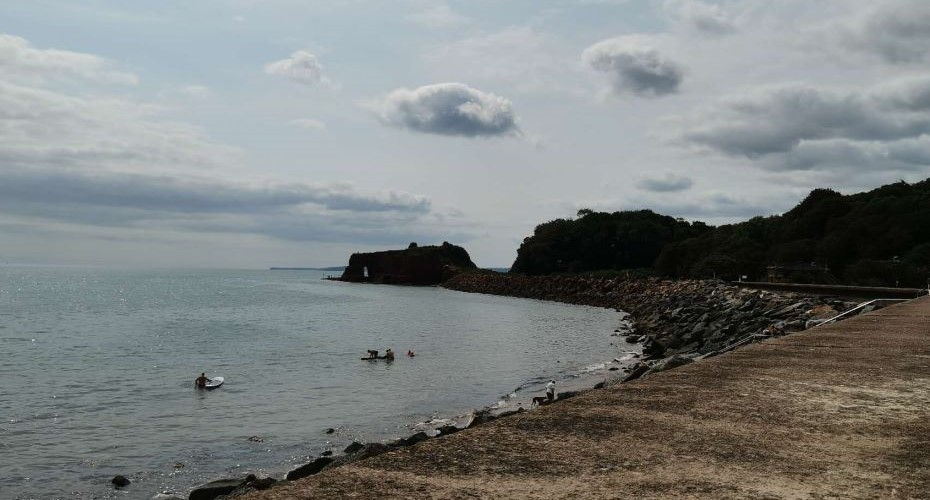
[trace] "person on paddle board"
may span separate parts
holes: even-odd
[[[195,386],[200,387],[202,388],[206,386],[207,383],[211,382],[211,379],[207,378],[203,372],[200,376],[195,379]]]

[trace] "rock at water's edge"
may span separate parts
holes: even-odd
[[[334,460],[333,458],[325,457],[321,457],[311,462],[289,472],[286,476],[286,480],[294,480],[316,474],[323,470],[327,465],[331,464]]]

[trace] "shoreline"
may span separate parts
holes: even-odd
[[[258,477],[254,474],[224,477],[194,486],[186,496],[175,493],[163,493],[159,500],[172,500],[176,498],[207,499],[222,494],[227,495],[234,492],[238,495],[246,491],[265,489],[277,483],[296,480],[384,453],[482,425],[488,422],[537,409],[532,403],[532,397],[544,394],[544,380],[550,377],[536,376],[525,381],[505,394],[499,395],[494,402],[471,409],[460,415],[446,415],[440,409],[434,417],[424,421],[405,421],[397,426],[408,430],[399,437],[370,441],[361,441],[333,427],[326,433],[341,437],[319,453],[308,456],[307,460],[280,470],[270,469],[271,474],[264,477]],[[553,404],[569,399],[588,391],[623,380],[642,356],[641,345],[624,342],[624,336],[631,334],[629,315],[619,310],[619,317],[611,330],[604,330],[601,334],[611,338],[610,349],[582,369],[557,377],[557,397]],[[558,367],[555,360],[551,367]]]
[[[632,498],[763,498],[824,497],[869,498],[885,497],[918,498],[930,487],[930,451],[923,436],[930,430],[927,391],[930,387],[930,344],[926,336],[926,319],[930,313],[930,299],[925,297],[796,335],[776,338],[675,370],[580,395],[556,407],[527,412],[451,436],[428,441],[302,480],[282,483],[266,491],[245,493],[246,499],[335,498],[365,495],[383,498],[613,498],[619,494]]]
[[[527,286],[527,276],[512,281],[508,275],[463,275],[467,280],[451,280],[445,288],[466,292],[502,295],[608,308],[624,313],[626,306],[640,312],[640,316],[621,316],[621,321],[614,333],[618,340],[642,348],[642,354],[625,360],[628,364],[613,371],[613,376],[596,375],[566,391],[561,391],[558,403],[593,390],[631,381],[643,376],[676,367],[714,354],[734,341],[746,337],[745,329],[736,329],[729,337],[710,344],[717,349],[701,351],[701,344],[692,343],[679,350],[674,343],[677,332],[666,328],[682,326],[676,321],[663,321],[662,317],[673,320],[680,314],[669,314],[669,301],[686,303],[700,314],[699,324],[702,328],[690,328],[691,337],[720,326],[706,320],[707,311],[701,311],[701,305],[712,307],[722,299],[731,302],[739,298],[725,313],[730,314],[756,309],[758,303],[767,316],[764,327],[757,321],[752,323],[750,335],[759,335],[755,330],[768,331],[768,337],[804,330],[810,320],[848,310],[853,305],[833,298],[820,298],[803,295],[740,290],[736,287],[717,282],[585,277],[563,277],[529,278],[531,286]],[[324,455],[289,472],[285,479],[293,481],[434,438],[454,433],[504,417],[525,413],[524,403],[517,403],[516,407],[496,404],[474,411],[471,419],[461,427],[447,425],[448,419],[442,419],[440,429],[426,427],[411,436],[387,443],[353,443],[340,456]],[[275,481],[266,479],[265,483],[255,484],[245,482],[238,485],[240,492],[270,487]],[[665,301],[655,301],[657,295],[664,295]],[[594,377],[603,379],[590,385]],[[801,306],[814,306],[809,311]],[[697,294],[703,301],[693,300]]]

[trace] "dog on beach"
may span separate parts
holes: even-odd
[[[531,406],[542,405],[548,404],[550,401],[548,397],[544,396],[537,396],[532,398],[532,401]]]

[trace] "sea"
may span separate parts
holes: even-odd
[[[140,270],[0,265],[0,499],[99,498],[150,498],[162,492],[185,497],[194,486],[216,479],[252,474],[277,477],[329,450],[337,454],[351,442],[387,441],[444,424],[464,422],[475,409],[525,406],[553,378],[559,390],[584,386],[618,373],[616,365],[632,360],[636,350],[614,331],[627,325],[623,313],[606,309],[452,291],[437,287],[409,287],[345,283],[323,279],[332,272],[293,270]],[[192,381],[201,373],[226,378],[223,387],[209,391],[195,389]],[[395,351],[395,362],[361,360],[368,349]],[[125,475],[132,483],[123,489],[109,483],[115,475]]]

